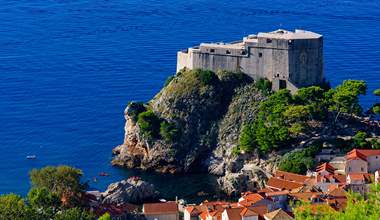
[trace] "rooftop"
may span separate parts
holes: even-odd
[[[304,30],[300,30],[296,29],[294,32],[286,30],[280,29],[277,30],[272,32],[268,32],[266,33],[260,32],[258,35],[258,37],[268,38],[281,39],[291,40],[296,39],[317,39],[322,37],[322,35],[312,32]]]
[[[178,211],[178,206],[176,202],[168,202],[164,203],[145,203],[143,206],[144,214],[162,214],[173,213],[177,213]]]

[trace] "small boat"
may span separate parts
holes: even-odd
[[[101,172],[100,171],[99,176],[109,176],[111,175],[105,172]]]
[[[26,159],[35,159],[38,157],[35,155],[28,155],[27,154]]]
[[[97,182],[97,178],[95,177],[93,177],[93,182]]]

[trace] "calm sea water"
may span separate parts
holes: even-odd
[[[202,0],[147,0],[143,1],[129,0],[26,0],[16,1],[0,0],[0,189],[0,193],[14,192],[25,194],[29,188],[28,173],[30,169],[47,165],[68,164],[82,169],[89,181],[103,171],[110,173],[111,177],[98,177],[98,183],[91,183],[92,187],[103,190],[110,182],[120,180],[132,175],[140,175],[156,184],[165,197],[179,196],[191,199],[195,198],[194,193],[203,190],[209,191],[215,179],[203,175],[167,176],[118,169],[110,166],[111,149],[123,141],[123,111],[129,100],[147,101],[160,90],[165,79],[175,72],[176,51],[202,42],[217,41],[229,41],[240,39],[244,35],[281,28],[290,29],[300,28],[314,31],[325,35],[325,74],[334,86],[347,78],[367,80],[369,91],[380,86],[380,0],[352,0],[342,1],[318,0],[314,1],[296,0],[252,1]],[[371,94],[362,98],[362,104],[367,107],[376,100]],[[37,154],[38,160],[25,160],[26,155]]]

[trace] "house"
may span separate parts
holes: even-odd
[[[314,175],[314,186],[316,187],[323,192],[327,192],[329,188],[333,187],[334,188],[345,185],[346,179],[345,175],[337,174],[336,175],[336,171],[334,167],[328,163],[323,163],[316,168],[316,172],[312,175]]]
[[[329,161],[329,164],[335,169],[336,173],[344,174],[345,172],[346,162],[346,158],[343,156],[338,156],[336,157],[335,157]]]
[[[364,195],[369,192],[369,184],[371,184],[373,179],[373,175],[372,174],[364,173],[349,173],[348,175],[347,173],[346,188],[348,189],[361,194]]]
[[[293,218],[287,213],[281,209],[278,209],[274,211],[266,214],[264,215],[264,219],[267,220],[291,220],[295,219]]]
[[[179,216],[178,205],[176,202],[170,201],[171,202],[159,203],[147,203],[143,204],[143,213],[146,219],[149,220],[179,220]]]
[[[227,208],[223,211],[222,216],[222,220],[258,220],[259,216],[257,213],[250,209],[245,207],[237,207],[233,208]]]
[[[366,149],[353,149],[353,150],[347,153],[346,158],[347,162],[346,163],[345,172],[348,173],[373,173],[378,170],[380,169],[380,150]]]

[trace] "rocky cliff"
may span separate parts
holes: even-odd
[[[377,139],[380,133],[379,122],[355,116],[342,114],[338,123],[330,124],[333,120],[328,116],[323,120],[305,119],[303,126],[307,129],[292,137],[290,142],[286,142],[286,146],[268,151],[259,153],[257,149],[250,152],[242,152],[239,145],[239,139],[243,126],[259,120],[258,116],[260,103],[281,103],[281,99],[274,101],[277,96],[266,97],[266,90],[261,87],[244,74],[224,72],[215,73],[201,70],[184,70],[169,79],[162,90],[148,103],[131,102],[125,110],[125,117],[126,121],[124,143],[113,150],[114,156],[112,163],[118,166],[163,172],[175,173],[186,172],[206,172],[219,176],[218,182],[223,190],[229,194],[237,194],[242,191],[255,190],[263,187],[266,181],[277,168],[284,153],[306,147],[316,142],[322,143],[326,141],[349,138],[359,131],[365,131]],[[306,101],[302,107],[312,108],[315,106]],[[294,113],[286,114],[296,118],[303,111]],[[320,114],[330,114],[327,110],[320,110]],[[311,88],[309,92],[320,89]],[[259,110],[263,116],[263,109]],[[238,148],[240,153],[235,153]]]
[[[239,176],[243,179],[251,175],[251,187],[260,187],[276,166],[276,160],[268,161],[264,158],[259,158],[255,155],[233,156],[232,149],[238,145],[239,134],[243,123],[254,120],[258,105],[265,97],[248,77],[243,74],[220,72],[216,74],[207,71],[195,70],[185,70],[178,73],[167,84],[150,102],[143,105],[139,103],[130,103],[125,110],[125,134],[124,143],[116,147],[113,151],[115,155],[112,163],[119,166],[174,173],[183,172],[208,172],[221,176],[219,183],[229,192],[236,190],[236,184],[227,179],[231,176]],[[161,135],[162,127],[154,126],[158,135],[145,136],[138,121],[142,119],[136,116],[145,111],[152,111],[157,117],[156,123],[165,123],[172,124],[176,131],[175,136],[169,141]]]

